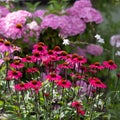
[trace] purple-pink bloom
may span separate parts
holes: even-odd
[[[101,23],[102,21],[103,23],[103,18],[100,12],[97,10],[93,8],[89,7],[84,7],[86,8],[81,9],[79,16],[81,18],[87,23],[90,22],[95,22],[97,24]]]
[[[42,19],[43,19],[44,15],[46,11],[44,10],[36,10],[33,14],[34,17],[38,17]]]
[[[93,44],[89,44],[86,48],[86,52],[92,55],[98,56],[102,54],[103,52],[103,47],[102,47],[99,45]]]
[[[9,12],[9,11],[6,7],[2,6],[0,6],[0,18],[5,17]]]
[[[65,37],[72,36],[79,34],[82,34],[86,28],[86,25],[83,20],[82,21],[79,17],[75,16],[61,16],[60,27],[60,34]]]
[[[50,27],[50,28],[54,29],[58,29],[59,27],[60,16],[58,16],[54,14],[48,14],[50,15],[46,15],[43,19],[41,23],[41,27],[42,29],[46,29]]]
[[[2,35],[8,38],[17,39],[22,38],[26,33],[26,27],[25,23],[26,23],[28,17],[32,17],[32,14],[30,12],[23,10],[17,10],[19,11],[15,11],[7,14],[7,16],[1,19],[0,20],[1,31],[3,32],[0,32]]]

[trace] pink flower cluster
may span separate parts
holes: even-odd
[[[5,12],[5,14],[3,16],[0,12],[1,17],[0,20],[1,31],[0,32],[1,35],[7,38],[15,39],[19,39],[23,38],[27,43],[29,41],[29,37],[36,37],[37,40],[39,35],[40,35],[41,31],[43,31],[50,27],[51,28],[55,30],[58,29],[61,36],[67,37],[69,36],[73,36],[79,34],[81,34],[85,31],[86,27],[86,23],[91,22],[100,23],[104,20],[103,19],[99,11],[98,11],[94,8],[93,8],[91,3],[90,0],[79,0],[74,3],[73,6],[65,10],[65,13],[67,14],[62,15],[50,14],[46,14],[47,10],[38,10],[33,13],[31,13],[25,10],[20,10],[12,12],[9,13],[6,8],[0,7],[0,10],[4,10]],[[37,23],[35,19],[36,17],[41,19],[41,23]],[[27,18],[34,20],[30,22],[32,23],[28,23]],[[61,14],[61,11],[60,12]]]
[[[94,76],[96,73],[101,71],[105,69],[113,70],[117,68],[117,65],[111,60],[105,61],[102,63],[96,62],[92,64],[88,65],[87,63],[87,59],[84,57],[74,53],[75,54],[69,54],[65,51],[61,50],[62,49],[58,46],[54,46],[56,47],[52,50],[48,50],[48,46],[41,42],[33,45],[32,55],[26,55],[25,57],[21,58],[14,59],[12,63],[10,63],[10,69],[8,70],[7,77],[8,78],[12,80],[18,81],[20,82],[26,74],[27,82],[27,86],[26,83],[22,84],[15,85],[17,86],[15,88],[18,90],[25,90],[29,88],[28,86],[28,82],[31,87],[31,88],[35,89],[36,93],[39,90],[42,83],[45,79],[49,81],[50,82],[54,82],[56,86],[58,86],[62,88],[66,88],[69,89],[72,87],[76,86],[80,86],[84,87],[81,92],[81,90],[80,89],[79,96],[82,92],[86,92],[87,95],[92,95],[91,91],[97,88],[106,88],[106,86],[99,78],[95,77]],[[30,82],[29,80],[33,79],[33,75],[34,76],[36,76],[37,81],[34,80],[34,83],[33,80]],[[44,74],[44,80],[42,80],[43,78],[43,72]],[[90,73],[94,75],[91,77]],[[8,46],[7,46],[8,48],[10,47]],[[24,69],[25,73],[23,71]],[[40,70],[42,69],[43,71]],[[40,79],[39,77],[40,74]],[[71,73],[70,71],[71,69]],[[75,70],[75,74],[74,72]],[[88,84],[89,82],[89,86]]]

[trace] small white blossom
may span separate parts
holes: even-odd
[[[117,56],[120,56],[120,51],[118,51],[114,54]]]
[[[101,39],[101,36],[98,34],[97,33],[94,37],[98,40]]]
[[[32,21],[32,22],[27,24],[27,27],[32,30],[38,30],[39,28],[39,27],[36,21]]]
[[[70,43],[69,39],[63,39],[63,45],[69,45]]]
[[[104,39],[102,38],[101,37],[99,34],[96,34],[94,37],[96,38],[98,43],[104,43]]]
[[[101,38],[100,40],[99,38],[97,42],[100,43],[104,43],[104,39]]]

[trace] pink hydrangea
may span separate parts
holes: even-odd
[[[44,15],[46,11],[44,10],[36,10],[33,14],[34,17],[38,17],[42,19],[43,19]]]
[[[9,11],[6,7],[2,6],[0,6],[0,18],[3,17],[5,17],[9,12]]]
[[[88,7],[92,7],[91,1],[89,0],[79,0],[75,2],[73,6],[77,8]]]
[[[79,18],[76,16],[61,16],[62,20],[61,18],[60,27],[60,33],[61,35],[66,37],[71,36],[72,36],[83,33],[86,28],[86,24],[83,22],[85,21],[83,21]]]
[[[50,15],[46,15],[43,19],[41,23],[41,28],[43,29],[47,29],[49,27],[53,28],[51,29],[55,29],[59,28],[59,26],[60,16],[58,16],[54,14],[48,14]]]
[[[17,39],[24,37],[22,36],[26,34],[26,28],[25,24],[27,20],[28,17],[32,17],[32,14],[24,10],[17,10],[19,11],[10,12],[12,13],[6,14],[8,15],[1,20],[0,19],[1,24],[0,22],[1,30],[2,32],[1,33],[2,35],[8,38]]]
[[[93,44],[89,44],[86,48],[86,52],[92,55],[98,56],[102,54],[103,52],[103,47],[102,47],[99,45]]]
[[[90,0],[78,0],[80,1],[76,1],[74,5],[66,10],[67,14],[71,16],[76,16],[84,20],[84,22],[93,22],[97,23],[97,24],[102,22],[103,20],[101,13],[97,10],[93,8],[91,3]]]
[[[89,7],[84,7],[86,8],[81,9],[79,16],[81,19],[82,17],[85,22],[95,22],[97,24],[101,23],[102,21],[103,23],[103,19],[101,13],[97,10],[93,8]]]

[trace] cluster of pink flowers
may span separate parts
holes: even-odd
[[[23,68],[24,68],[27,81],[31,80],[33,76],[36,76],[38,80],[36,82],[38,83],[35,83],[40,85],[36,86],[40,89],[41,84],[40,83],[44,80],[41,80],[44,72],[44,79],[48,80],[49,82],[53,82],[58,86],[62,88],[66,88],[68,89],[75,86],[80,86],[85,87],[86,91],[86,94],[90,93],[90,88],[91,88],[91,93],[93,89],[100,88],[106,88],[107,86],[98,78],[94,76],[96,73],[105,69],[113,70],[117,68],[117,65],[111,60],[105,61],[102,63],[96,62],[92,64],[88,65],[87,63],[87,59],[84,57],[74,53],[75,54],[69,54],[65,51],[61,50],[59,46],[57,46],[52,50],[48,50],[48,46],[41,42],[39,42],[33,46],[32,55],[26,55],[25,57],[18,59],[14,59],[12,63],[10,63],[10,68],[12,68],[8,70],[7,77],[8,78],[12,80],[17,80],[19,83],[24,76],[23,75]],[[25,82],[24,85],[22,83],[22,87],[25,87],[25,88],[21,89],[22,90],[26,89],[26,86]],[[70,73],[68,73],[69,70],[73,71]],[[93,77],[91,77],[91,75],[89,73],[93,74]],[[39,90],[36,87],[37,91]],[[10,47],[8,46],[7,46],[8,48]],[[43,69],[43,71],[40,70]],[[31,81],[30,84],[32,84]],[[80,83],[80,84],[78,83],[79,81]],[[17,86],[21,86],[21,84],[20,85]],[[85,83],[86,85],[86,86],[84,85]],[[73,72],[75,71],[76,73]],[[81,83],[84,82],[83,84]],[[86,87],[91,87],[89,88]],[[89,82],[89,86],[88,84]]]
[[[24,83],[20,83],[15,85],[15,90],[20,91],[31,89],[35,90],[35,91],[37,94],[40,88],[41,88],[42,84],[40,81],[34,80],[29,81],[31,82]]]
[[[28,42],[30,37],[36,37],[37,40],[42,30],[45,30],[50,27],[51,28],[55,30],[58,29],[60,34],[61,35],[65,37],[72,36],[79,34],[81,34],[85,31],[86,27],[86,23],[91,22],[100,23],[104,20],[103,19],[100,13],[100,12],[93,8],[91,3],[90,0],[79,0],[74,3],[72,7],[69,8],[64,11],[67,14],[62,15],[50,14],[44,14],[49,11],[45,10],[38,10],[33,13],[31,13],[25,10],[20,10],[12,12],[7,11],[7,8],[0,7],[0,11],[5,11],[5,12],[0,13],[1,18],[0,19],[0,24],[1,28],[0,35],[10,39],[19,39],[23,38],[24,40],[24,41]],[[36,17],[38,17],[42,20],[41,23],[37,23],[35,20]],[[31,22],[28,22],[27,20],[28,18],[31,19]],[[3,13],[5,14],[3,15],[2,13]],[[61,11],[60,12],[61,14]]]
[[[103,71],[108,69],[108,71],[114,70],[118,67],[117,66],[113,60],[108,60],[101,63],[97,62],[89,64],[86,58],[75,53],[68,53],[60,48],[59,46],[55,46],[52,50],[47,48],[49,47],[42,42],[37,42],[39,43],[34,44],[31,53],[22,57],[18,56],[13,57],[13,55],[10,59],[12,60],[9,62],[7,62],[8,66],[8,68],[5,80],[9,83],[13,80],[13,85],[16,92],[25,93],[35,93],[36,96],[42,93],[43,91],[43,96],[47,98],[56,92],[62,96],[63,95],[65,91],[69,91],[73,90],[78,89],[76,93],[74,93],[78,96],[75,98],[73,96],[72,101],[69,101],[68,106],[70,102],[71,103],[71,107],[75,110],[78,115],[83,116],[87,114],[85,109],[82,104],[82,100],[86,97],[94,97],[94,96],[98,89],[100,91],[104,91],[104,89],[108,87],[107,86],[102,79],[97,76],[97,73],[103,72]],[[2,51],[4,53],[8,52],[13,46],[13,44],[6,40],[5,40],[0,39],[0,43],[3,47],[4,52]],[[52,93],[46,91],[51,87],[51,91],[55,91]],[[45,87],[46,83],[49,87]],[[9,56],[11,55],[10,53]]]

